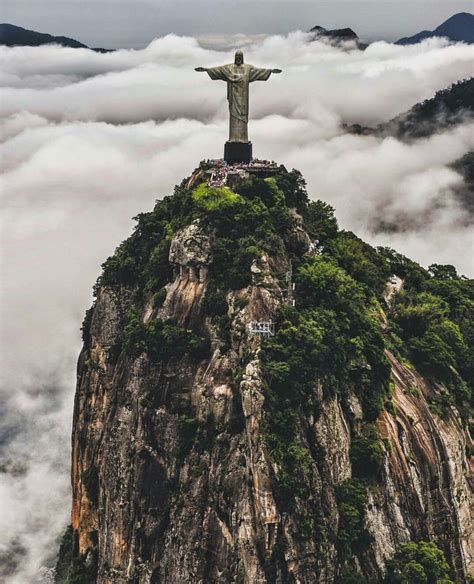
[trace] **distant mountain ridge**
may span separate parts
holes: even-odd
[[[6,23],[0,23],[0,44],[11,46],[40,46],[46,44],[57,44],[64,46],[75,48],[88,48],[86,45],[74,39],[63,36],[54,36],[46,33],[42,33],[27,29],[14,25]]]
[[[444,89],[440,90],[432,97],[414,105],[407,111],[375,127],[369,127],[358,124],[345,125],[346,130],[354,134],[365,135],[392,136],[402,139],[409,139],[427,137],[464,121],[474,121],[474,76],[459,81]]]
[[[313,33],[314,35],[312,40],[318,40],[323,39],[327,40],[333,44],[340,45],[340,44],[352,41],[356,44],[358,48],[362,50],[367,48],[367,44],[361,42],[357,34],[350,28],[334,29],[328,30],[321,26],[317,25],[310,29],[309,33]]]
[[[91,48],[86,45],[74,39],[63,36],[56,36],[27,29],[8,23],[0,23],[0,45],[13,46],[40,46],[50,44],[54,44],[66,47],[75,48]],[[99,52],[109,52],[111,49],[95,48],[90,49]]]
[[[474,43],[474,15],[469,13],[463,12],[454,15],[432,31],[426,30],[409,37],[405,37],[398,40],[395,44],[404,45],[416,44],[428,38],[437,37],[445,37],[452,41],[457,42]]]
[[[365,127],[357,124],[346,126],[346,131],[359,135],[369,135],[383,137],[394,137],[400,140],[409,142],[422,138],[427,138],[464,122],[474,122],[474,77],[458,81],[449,87],[439,91],[431,98],[416,104],[406,112],[397,116],[391,120],[374,128]],[[461,158],[452,163],[451,167],[463,176],[464,181],[456,190],[456,196],[470,218],[474,216],[474,151],[470,150]]]
[[[379,130],[402,137],[417,138],[429,136],[441,130],[465,120],[474,118],[474,77],[458,81],[447,88],[439,91],[431,98],[415,105],[407,112],[380,126]]]

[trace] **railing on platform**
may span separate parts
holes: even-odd
[[[250,334],[257,335],[264,337],[274,336],[275,332],[275,323],[271,321],[253,321],[248,324],[248,329]]]

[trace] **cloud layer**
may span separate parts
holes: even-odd
[[[0,115],[2,122],[2,193],[4,213],[2,228],[2,401],[8,413],[1,428],[0,448],[6,461],[0,479],[1,512],[0,555],[10,553],[9,559],[21,558],[18,569],[3,577],[11,584],[39,581],[38,568],[54,555],[56,538],[68,520],[70,502],[68,469],[69,438],[75,377],[74,363],[80,347],[79,326],[101,263],[130,232],[134,215],[152,207],[154,200],[172,192],[173,185],[189,174],[202,158],[220,157],[227,132],[225,86],[193,71],[193,67],[221,64],[232,59],[232,54],[203,49],[193,38],[170,35],[156,40],[143,50],[122,50],[108,54],[54,47],[0,49],[4,72]],[[374,244],[390,245],[421,263],[454,263],[461,272],[473,274],[468,253],[473,219],[455,196],[463,180],[449,165],[474,148],[474,125],[468,123],[409,144],[390,138],[349,135],[342,124],[359,123],[372,126],[390,119],[453,82],[473,74],[474,47],[431,40],[406,48],[378,42],[364,51],[336,49],[321,43],[309,43],[302,32],[273,37],[246,48],[246,60],[258,65],[283,68],[283,75],[252,85],[250,133],[256,155],[302,170],[312,197],[324,199],[335,206],[340,224]]]

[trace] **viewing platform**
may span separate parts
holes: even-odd
[[[223,159],[209,159],[201,162],[199,168],[203,173],[207,181],[208,186],[215,188],[225,186],[232,186],[251,175],[255,175],[264,178],[270,177],[279,172],[280,166],[274,161],[255,159],[248,163],[242,163],[229,164]]]
[[[275,323],[272,321],[253,321],[248,324],[248,330],[251,335],[257,335],[266,338],[270,337],[275,335]]]

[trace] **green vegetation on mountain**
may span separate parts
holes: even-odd
[[[166,359],[178,355],[188,355],[195,358],[203,358],[209,354],[209,341],[190,330],[169,322],[164,322],[160,319],[156,319],[144,324],[141,319],[140,315],[134,308],[129,313],[127,322],[124,328],[124,348],[133,355],[137,355],[145,351],[154,359]]]
[[[411,542],[401,545],[395,555],[387,564],[387,573],[384,582],[387,584],[454,584],[450,577],[450,572],[449,565],[442,551],[432,542],[421,541],[419,542]]]
[[[97,573],[98,550],[96,548],[88,553],[85,557],[79,556],[77,552],[78,545],[71,524],[67,528],[61,541],[58,557],[55,570],[55,582],[58,584],[89,584],[96,581]]]
[[[337,492],[337,501],[339,516],[339,528],[337,536],[337,544],[339,551],[343,558],[349,559],[360,551],[366,549],[372,538],[365,527],[365,510],[367,503],[367,492],[364,484],[356,480],[347,480],[338,487]]]
[[[474,282],[458,275],[453,266],[433,264],[427,271],[392,250],[381,249],[380,253],[384,255],[390,263],[392,271],[404,278],[404,288],[396,297],[389,315],[390,328],[387,335],[400,356],[409,360],[426,376],[436,382],[442,383],[449,392],[449,396],[461,406],[460,411],[469,416],[469,406],[472,402],[474,351]]]
[[[417,138],[430,136],[440,131],[440,129],[450,127],[461,122],[472,120],[474,116],[474,76],[459,81],[446,88],[439,91],[431,98],[414,105],[409,111],[382,125],[378,129],[384,131],[391,130],[401,138]]]

